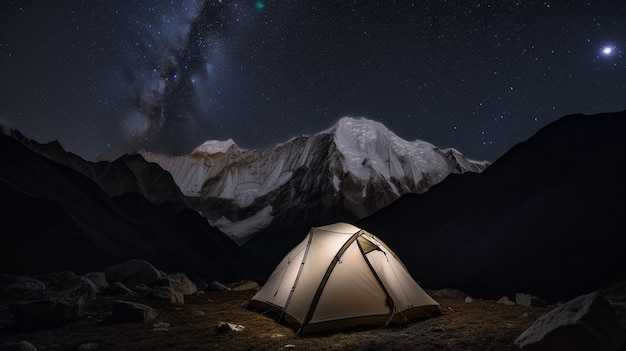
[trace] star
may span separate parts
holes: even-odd
[[[605,45],[601,50],[601,54],[605,57],[610,57],[615,51],[615,47],[612,45]]]

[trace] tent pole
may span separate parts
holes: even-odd
[[[389,307],[390,309],[389,317],[385,323],[384,327],[387,327],[393,318],[395,314],[395,303],[380,278],[371,264],[358,239],[357,241],[357,245],[368,267],[378,283],[386,295],[390,305]],[[386,256],[385,252],[381,250],[385,256]]]
[[[312,300],[311,304],[309,308],[306,316],[304,320],[303,325],[304,326],[308,324],[312,318],[322,293],[329,278],[337,263],[351,244],[361,235],[365,232],[363,230],[359,230],[348,239],[338,251],[325,273]]]
[[[305,263],[311,245],[312,239],[313,229],[309,232],[309,236],[306,248],[303,257],[302,261],[295,279],[291,289],[290,293],[286,302],[282,309],[282,310],[277,322],[280,323],[292,298],[293,294],[295,290]]]

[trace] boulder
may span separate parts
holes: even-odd
[[[533,306],[534,307],[543,307],[547,306],[547,303],[543,300],[533,295],[525,293],[516,293],[515,298],[515,304],[529,307]]]
[[[126,301],[117,300],[113,306],[113,311],[111,318],[113,321],[125,323],[125,322],[140,323],[145,323],[155,319],[158,315],[158,311],[152,307],[142,304]]]
[[[103,290],[109,287],[111,285],[106,281],[106,276],[104,272],[90,272],[85,274],[82,276],[92,281],[100,290]]]
[[[151,290],[151,288],[146,285],[142,283],[137,285],[133,288],[134,292],[135,292],[142,295],[147,295]]]
[[[159,286],[150,290],[147,295],[148,297],[167,301],[174,304],[184,304],[184,296],[179,292],[168,286]]]
[[[507,296],[503,296],[498,300],[497,301],[498,304],[511,305],[516,305],[516,303],[510,300],[511,299]]]
[[[120,282],[115,282],[104,289],[102,293],[105,295],[129,295],[134,294],[133,290],[130,289]]]
[[[5,295],[13,295],[18,294],[40,292],[46,289],[46,284],[39,280],[31,277],[25,276],[14,276],[4,275],[2,281],[2,285],[0,285],[0,294]]]
[[[218,333],[222,333],[233,332],[233,331],[238,332],[244,330],[245,328],[244,326],[220,321],[216,326],[216,330]]]
[[[95,297],[98,291],[97,287],[88,279],[83,277],[76,276],[64,284],[59,291],[42,296],[35,300],[18,302],[9,305],[9,310],[14,316],[16,327],[24,329],[37,329],[56,326],[82,317],[88,305]]]
[[[608,301],[595,292],[587,295],[582,295],[556,308],[542,316],[516,339],[515,344],[524,351],[561,350],[593,350],[612,351],[617,350],[624,344],[624,334],[615,315]]]
[[[27,341],[21,341],[19,342],[6,344],[4,345],[0,345],[0,351],[37,351],[37,347],[36,349],[32,344]]]
[[[153,283],[161,277],[160,273],[153,265],[146,261],[142,260],[130,260],[123,263],[109,267],[104,270],[107,282],[111,284],[115,282],[120,282],[132,289],[137,285],[142,283],[149,285]]]
[[[184,295],[191,295],[195,294],[198,290],[195,284],[189,280],[185,274],[181,273],[174,274],[165,275],[164,279],[168,281],[170,286],[175,290],[179,292]]]
[[[44,282],[49,286],[56,287],[64,284],[71,280],[75,279],[78,276],[74,272],[68,271],[58,271],[36,277],[40,280]]]

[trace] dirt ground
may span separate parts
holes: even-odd
[[[213,292],[185,297],[185,305],[174,305],[136,298],[128,299],[147,304],[158,309],[160,313],[156,320],[143,324],[114,324],[107,321],[110,306],[115,298],[99,296],[84,319],[55,329],[35,332],[21,332],[11,327],[12,319],[5,305],[0,307],[0,344],[27,340],[39,350],[230,350],[274,350],[285,349],[308,350],[511,350],[514,339],[518,336],[540,316],[552,308],[546,307],[507,306],[490,301],[467,302],[449,298],[437,298],[443,312],[442,316],[405,325],[346,332],[314,337],[294,337],[294,330],[269,318],[241,306],[254,295],[254,291],[230,292]],[[218,334],[215,328],[220,321],[243,325],[243,331]]]

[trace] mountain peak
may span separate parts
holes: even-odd
[[[235,151],[241,151],[241,150],[232,139],[229,139],[224,141],[216,140],[210,140],[206,141],[202,144],[194,149],[191,154],[193,155],[196,154],[209,155],[228,152],[231,148]]]

